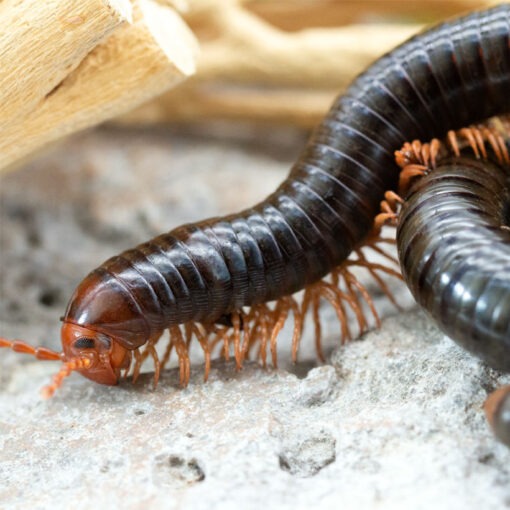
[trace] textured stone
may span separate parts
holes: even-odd
[[[498,509],[510,507],[510,451],[495,441],[486,424],[481,406],[488,392],[510,379],[491,370],[443,336],[422,314],[413,309],[397,314],[379,292],[375,302],[386,318],[381,328],[338,348],[338,325],[331,308],[323,307],[326,365],[316,363],[311,327],[306,331],[297,366],[289,363],[289,326],[280,339],[279,369],[262,369],[252,362],[236,373],[233,362],[214,361],[209,382],[204,385],[201,357],[195,357],[190,385],[180,390],[177,369],[165,370],[156,391],[152,387],[152,373],[143,374],[137,386],[126,381],[117,387],[101,387],[74,374],[52,400],[42,401],[38,392],[56,370],[55,363],[44,363],[6,351],[0,353],[0,508],[129,508],[205,509],[306,508],[452,509]],[[283,177],[302,144],[302,134],[287,132],[222,132],[177,134],[173,132],[116,131],[103,128],[72,139],[18,172],[2,178],[0,193],[0,334],[58,348],[59,317],[75,284],[91,269],[108,256],[182,222],[235,211],[264,197]],[[399,300],[409,306],[409,296],[397,285]]]

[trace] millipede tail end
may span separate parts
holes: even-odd
[[[490,394],[484,405],[484,409],[489,423],[494,433],[498,440],[510,447],[510,385],[499,388],[491,394]]]

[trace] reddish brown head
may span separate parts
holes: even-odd
[[[48,397],[52,396],[56,389],[60,387],[64,378],[70,375],[73,371],[77,371],[86,377],[101,384],[114,385],[118,383],[122,369],[128,370],[131,358],[129,351],[123,346],[106,335],[90,329],[67,322],[64,322],[62,329],[62,352],[58,352],[42,347],[36,348],[20,340],[11,341],[0,337],[0,347],[10,348],[16,352],[30,354],[41,360],[62,360],[63,364],[60,370],[53,378],[52,383],[43,389],[43,396]]]
[[[130,358],[127,349],[118,342],[104,334],[69,322],[63,323],[61,334],[64,361],[77,360],[87,360],[85,367],[76,369],[84,376],[100,384],[113,385],[117,384],[122,370],[128,368]]]
[[[63,365],[51,384],[44,389],[44,396],[51,396],[62,383],[63,379],[75,371],[99,384],[114,385],[118,383],[122,370],[128,371],[132,357],[131,353],[150,338],[153,333],[146,318],[145,312],[135,300],[132,293],[127,291],[119,282],[121,277],[114,277],[111,272],[99,268],[87,276],[77,287],[66,309],[61,332],[62,353],[43,348],[35,348],[20,340],[11,341],[0,337],[0,347],[7,347],[19,352],[30,354],[41,360],[63,360]]]
[[[63,321],[61,336],[64,360],[82,360],[82,366],[74,369],[89,379],[101,384],[113,385],[117,384],[122,370],[130,367],[131,351],[143,344],[150,336],[150,328],[142,311],[132,295],[119,282],[122,278],[120,269],[110,272],[100,267],[92,272],[79,284],[69,302]]]

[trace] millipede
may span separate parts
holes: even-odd
[[[397,227],[397,247],[403,277],[415,299],[449,337],[499,371],[510,372],[510,286],[508,280],[510,265],[510,125],[508,118],[493,120],[494,125],[465,128],[456,133],[449,132],[450,150],[437,139],[425,144],[415,141],[404,145],[397,155],[397,160],[403,168],[398,191],[402,196],[389,192],[383,204],[383,212],[375,222],[393,221]],[[488,419],[498,438],[510,447],[510,385],[497,390],[489,396],[485,406]]]
[[[353,312],[360,332],[368,327],[361,304],[365,303],[378,320],[369,294],[349,270],[352,265],[367,268],[385,294],[391,295],[379,273],[399,276],[395,270],[369,262],[361,250],[366,246],[391,259],[381,244],[388,241],[373,235],[373,222],[386,190],[396,189],[399,172],[392,155],[406,140],[440,138],[450,131],[510,110],[510,5],[506,4],[448,21],[415,36],[375,62],[337,100],[313,134],[284,182],[266,200],[237,214],[184,225],[107,260],[84,278],[72,295],[62,320],[62,353],[0,337],[0,346],[35,356],[39,360],[59,360],[64,363],[43,395],[51,396],[73,370],[98,383],[113,385],[131,370],[136,381],[144,359],[153,358],[155,382],[174,350],[179,360],[181,385],[187,384],[190,375],[189,344],[194,337],[205,353],[205,379],[209,371],[211,352],[219,343],[227,357],[231,346],[238,369],[257,343],[263,363],[267,347],[276,366],[276,338],[290,314],[294,317],[292,356],[296,357],[305,314],[310,309],[315,322],[317,351],[321,357],[318,312],[320,299],[331,302],[340,321],[342,340],[352,336],[346,318],[349,311]],[[161,360],[154,348],[165,329],[170,331],[170,340]],[[304,288],[301,305],[292,294]]]

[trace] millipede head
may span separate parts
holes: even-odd
[[[98,331],[68,322],[64,322],[61,332],[61,337],[63,349],[63,359],[68,362],[86,359],[90,361],[83,365],[77,365],[70,369],[78,371],[84,376],[100,384],[113,385],[117,384],[121,376],[121,371],[129,366],[130,358],[127,349],[114,339]]]
[[[48,398],[61,386],[64,379],[74,371],[100,384],[113,385],[117,384],[120,378],[122,370],[128,368],[130,359],[129,351],[119,343],[106,335],[90,329],[64,321],[61,334],[63,350],[59,352],[42,347],[34,347],[21,340],[10,340],[0,337],[0,348],[8,348],[16,352],[31,355],[40,360],[59,360],[63,362],[61,369],[55,375],[51,384],[43,388],[42,393],[44,397]]]

